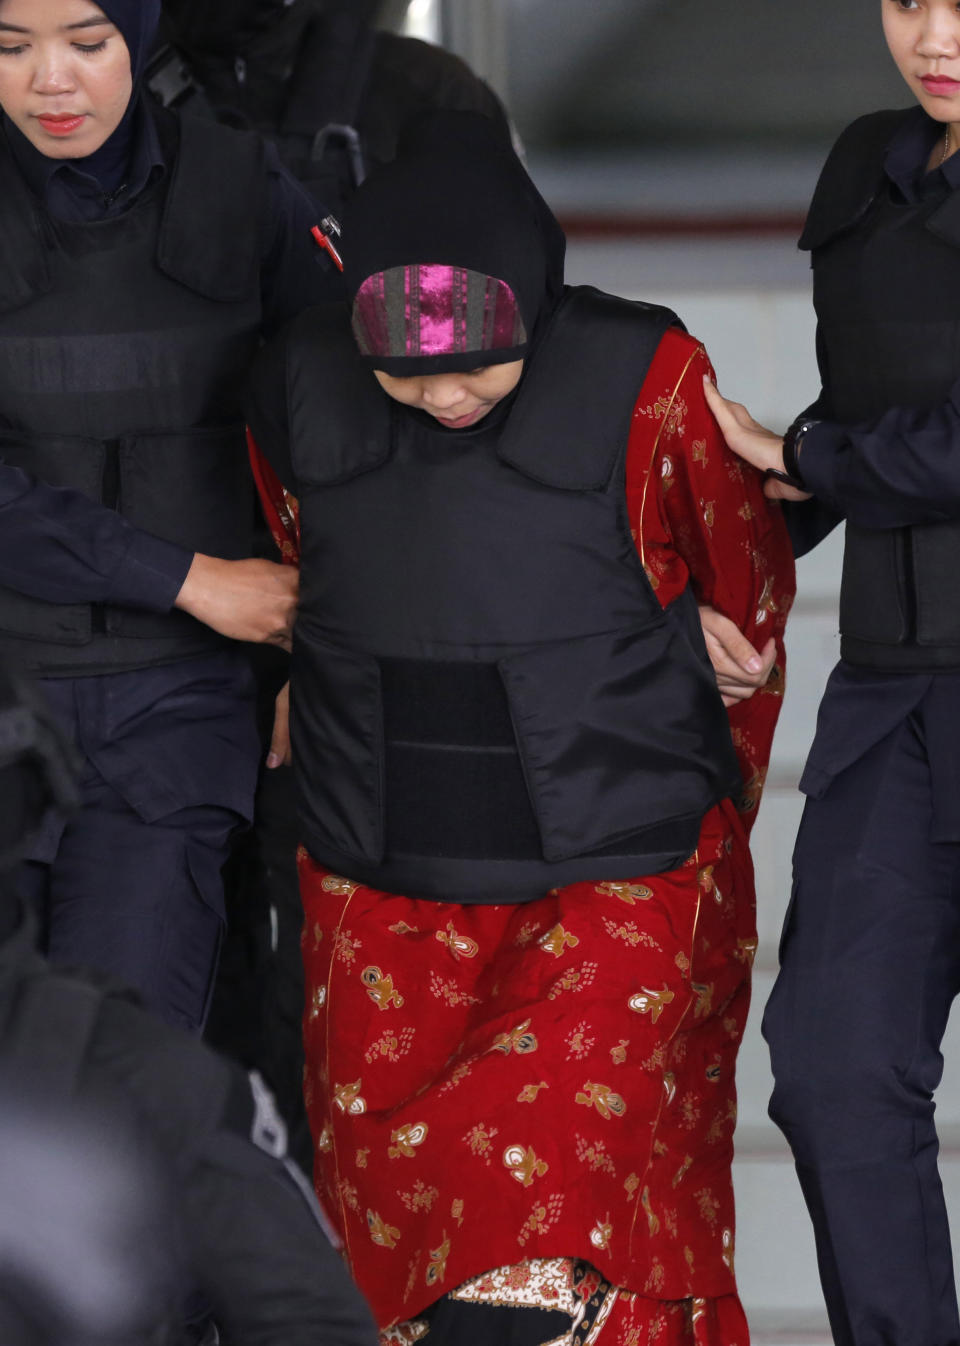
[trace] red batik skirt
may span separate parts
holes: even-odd
[[[756,943],[753,873],[745,836],[732,804],[725,802],[706,816],[697,854],[676,871],[630,882],[577,883],[523,905],[472,906],[417,900],[378,891],[330,873],[301,851],[300,868],[304,907],[306,1101],[315,1143],[317,1193],[342,1233],[351,1269],[383,1328],[410,1320],[431,1303],[481,1274],[539,1259],[584,1259],[611,1285],[644,1301],[643,1315],[699,1324],[700,1346],[746,1346],[734,1277],[734,1212],[731,1171],[736,1110],[734,1067],[749,1004],[750,970]]]

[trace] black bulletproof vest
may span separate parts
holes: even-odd
[[[930,410],[946,398],[960,371],[960,193],[914,205],[902,202],[883,173],[883,151],[903,119],[917,112],[879,113],[855,123],[841,138],[824,170],[800,246],[813,250],[814,298],[826,360],[828,405],[835,420],[848,425],[873,420],[894,406]],[[960,573],[960,520],[882,531],[847,525],[840,607],[841,655],[846,662],[877,669],[903,670],[960,667],[960,602],[957,597],[957,577]]]
[[[244,379],[258,345],[261,316],[259,258],[266,178],[262,147],[256,138],[186,118],[174,132],[168,179],[149,190],[121,217],[94,223],[66,223],[52,219],[34,199],[0,139],[0,458],[53,485],[72,488],[121,512],[133,525],[187,548],[230,559],[248,556],[254,516],[241,406]],[[0,587],[0,650],[39,673],[94,673],[147,666],[218,646],[222,639],[187,615],[48,603]]]
[[[694,850],[703,814],[740,784],[728,724],[704,648],[695,601],[689,592],[664,612],[644,575],[625,506],[625,459],[635,400],[671,313],[581,288],[568,292],[504,419],[456,435],[431,429],[381,395],[354,348],[341,310],[306,314],[291,345],[288,384],[292,455],[300,492],[304,581],[294,645],[293,737],[305,844],[316,859],[343,874],[386,890],[458,902],[524,901],[569,882],[629,877],[673,868]]]

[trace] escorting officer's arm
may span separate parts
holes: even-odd
[[[830,508],[815,495],[810,500],[799,502],[783,500],[781,504],[795,556],[800,557],[812,550],[832,532],[843,519],[843,511]],[[821,380],[821,393],[815,401],[797,419],[805,422],[814,421],[830,421],[835,419],[827,390],[829,381],[826,351],[821,331],[818,326],[816,337],[816,351]]]
[[[173,607],[193,560],[190,551],[136,529],[114,511],[73,490],[49,486],[0,461],[0,584],[42,601],[109,603],[165,613]]]
[[[873,423],[848,428],[825,420],[814,426],[804,438],[799,464],[806,485],[824,505],[849,519],[855,525],[872,529],[892,529],[912,525],[940,522],[960,517],[960,380],[945,403],[927,412],[894,407]]]
[[[812,421],[797,440],[794,470],[803,486],[835,523],[843,518],[860,527],[879,530],[946,521],[960,517],[960,380],[947,401],[928,411],[894,407],[873,422],[848,427],[829,420]],[[730,448],[759,469],[782,473],[785,440],[754,422],[744,407],[723,398],[709,384],[705,391]],[[803,500],[802,493],[776,481],[768,482],[767,494],[783,495],[788,502]],[[798,554],[805,550],[801,533]]]
[[[236,640],[258,643],[270,643],[290,648],[299,588],[299,570],[257,558],[229,561],[196,553],[174,604],[221,634]]]
[[[239,640],[288,644],[296,608],[298,577],[296,570],[259,559],[231,561],[200,555],[133,527],[115,511],[73,490],[47,485],[0,461],[0,583],[27,596],[52,603],[106,603],[164,613],[177,606],[224,635]]]

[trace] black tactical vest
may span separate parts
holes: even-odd
[[[929,410],[946,399],[960,372],[960,193],[914,205],[899,201],[883,171],[884,150],[905,118],[919,115],[915,109],[863,117],[843,134],[824,169],[800,245],[813,251],[814,299],[826,361],[826,395],[833,419],[848,425],[873,420],[894,406]],[[912,670],[960,667],[960,601],[956,587],[960,568],[960,520],[888,530],[872,530],[847,524],[840,609],[843,660],[869,669]]]
[[[248,556],[254,516],[240,405],[244,381],[258,344],[261,317],[259,259],[266,179],[262,147],[256,138],[185,118],[167,160],[173,165],[165,182],[147,190],[125,215],[95,223],[65,223],[49,217],[31,194],[0,139],[0,459],[56,486],[71,487],[115,509],[140,528],[194,550],[231,559]],[[186,615],[41,602],[0,587],[0,649],[39,673],[94,673],[146,666],[217,647],[222,639]]]
[[[302,834],[310,854],[337,872],[385,890],[458,902],[521,902],[573,881],[626,878],[673,868],[694,850],[703,814],[740,785],[728,724],[704,648],[695,600],[689,593],[662,611],[640,563],[625,506],[625,461],[634,403],[671,313],[582,289],[569,290],[505,417],[456,434],[432,429],[382,396],[356,353],[341,311],[315,310],[299,321],[287,373],[292,457],[300,491],[304,579],[294,647],[293,743],[303,803]]]

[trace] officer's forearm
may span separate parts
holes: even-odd
[[[799,463],[804,481],[826,508],[841,513],[859,527],[886,529],[960,518],[960,390],[950,399],[927,412],[894,407],[872,424],[850,427],[821,422],[805,436]]]
[[[53,603],[109,603],[165,613],[172,607],[191,562],[191,552],[134,528],[116,512],[76,491],[50,486],[9,465],[0,462],[0,584],[26,596]]]

